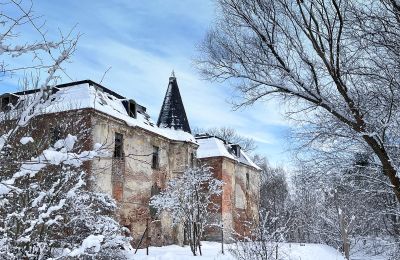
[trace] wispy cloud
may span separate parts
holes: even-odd
[[[213,21],[214,10],[213,1],[164,1],[160,0],[154,1],[80,1],[74,0],[61,3],[54,1],[36,1],[36,9],[38,13],[44,14],[50,27],[49,33],[56,32],[58,25],[63,32],[78,24],[77,30],[83,34],[72,63],[67,66],[68,73],[73,80],[89,79],[99,82],[107,68],[111,67],[104,79],[103,84],[129,98],[133,98],[139,103],[147,107],[153,119],[156,121],[167,86],[171,70],[175,70],[186,110],[191,125],[203,128],[225,126],[235,127],[242,135],[254,138],[259,147],[259,152],[268,155],[273,163],[288,159],[283,144],[290,127],[280,114],[280,104],[270,102],[257,104],[244,110],[234,111],[226,101],[232,92],[229,86],[200,80],[191,58],[196,55],[196,47]]]

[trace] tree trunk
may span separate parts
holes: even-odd
[[[348,230],[346,229],[346,225],[344,217],[343,212],[339,204],[338,195],[336,189],[334,192],[334,196],[335,204],[338,215],[339,224],[340,230],[340,234],[342,241],[342,248],[346,259],[349,260],[350,258],[350,242],[348,238]]]
[[[192,222],[191,224],[192,228],[192,246],[191,244],[192,251],[194,256],[196,256],[197,246],[197,238],[196,240],[197,235],[195,223]]]
[[[339,212],[339,217],[341,234],[343,246],[343,251],[345,255],[345,258],[348,260],[350,259],[350,243],[348,238],[348,234],[345,227],[345,223],[342,211],[340,214]]]
[[[363,137],[364,139],[373,150],[376,155],[377,155],[379,159],[382,164],[384,174],[389,178],[390,182],[393,186],[393,190],[398,202],[400,203],[400,179],[397,175],[397,171],[395,169],[392,164],[392,162],[385,149],[381,147],[380,146],[374,138],[370,136],[364,135]]]

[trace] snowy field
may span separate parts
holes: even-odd
[[[184,260],[188,259],[207,260],[231,260],[236,259],[226,250],[225,255],[221,254],[221,244],[216,242],[203,242],[202,250],[203,254],[202,258],[198,256],[194,257],[188,247],[182,247],[175,245],[160,247],[149,247],[149,256],[146,256],[146,249],[140,249],[136,255],[130,255],[130,259],[141,260]],[[335,249],[326,245],[316,244],[303,244],[292,243],[288,244],[283,244],[280,249],[281,253],[280,255],[283,260],[344,260],[344,257]],[[224,247],[227,249],[228,246]]]

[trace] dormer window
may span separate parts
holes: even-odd
[[[236,157],[240,157],[240,152],[241,154],[240,148],[241,150],[240,145],[236,144],[235,145],[231,145],[232,150]]]
[[[133,118],[136,118],[137,116],[137,105],[135,101],[133,100],[125,100],[124,99],[123,104],[126,110],[128,115]]]
[[[6,111],[9,109],[7,109],[9,106],[10,101],[10,97],[7,96],[2,98],[1,107],[2,111]]]
[[[135,118],[136,118],[136,103],[134,102],[129,102],[129,116]]]
[[[15,95],[11,94],[6,94],[0,97],[1,107],[1,111],[7,111],[11,110],[12,106],[15,106],[17,104],[19,97]]]

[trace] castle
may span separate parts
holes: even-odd
[[[147,228],[152,245],[162,245],[174,243],[183,244],[183,229],[172,227],[171,219],[166,214],[157,219],[149,205],[150,198],[166,187],[167,181],[181,174],[184,170],[197,164],[206,164],[213,167],[214,176],[224,182],[222,195],[214,200],[221,206],[216,214],[218,221],[223,224],[224,239],[227,240],[236,234],[244,235],[249,234],[250,226],[258,223],[258,216],[260,170],[237,144],[231,144],[220,138],[204,134],[193,136],[181,97],[176,77],[172,75],[169,79],[167,90],[157,122],[153,122],[144,107],[132,99],[128,99],[93,81],[87,80],[58,85],[53,90],[54,102],[45,110],[48,123],[47,127],[43,127],[43,131],[53,134],[57,131],[57,117],[82,117],[82,123],[90,129],[88,146],[99,143],[108,149],[111,156],[93,160],[85,168],[92,177],[90,188],[111,194],[118,204],[118,218],[121,224],[130,230],[136,244]],[[9,104],[13,104],[22,96],[33,95],[37,90],[30,90],[11,94],[0,95],[1,109],[6,109]],[[220,240],[223,232],[216,228],[207,230],[205,239]]]

